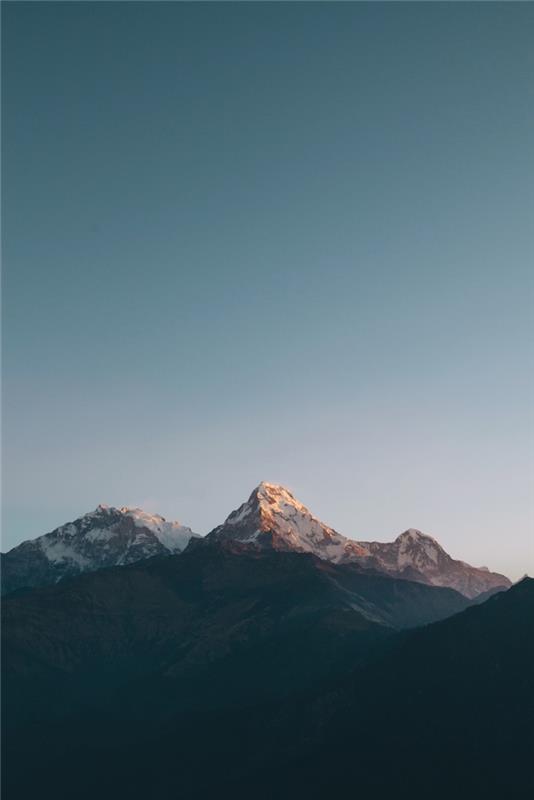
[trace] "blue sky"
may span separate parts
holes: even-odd
[[[530,4],[355,4],[10,3],[3,5],[3,181],[4,550],[103,503],[140,506],[180,520],[203,533],[220,522],[263,479],[287,484],[318,515],[343,533],[358,538],[390,539],[411,525],[436,536],[454,556],[517,576],[534,570],[533,267],[534,7]]]

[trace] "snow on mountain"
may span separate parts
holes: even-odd
[[[190,528],[183,526],[178,522],[172,522],[166,521],[164,517],[156,514],[150,514],[138,508],[132,508],[123,507],[119,510],[133,520],[136,527],[141,529],[145,528],[151,531],[159,541],[169,552],[174,553],[180,552],[185,548],[192,537],[196,537],[199,535],[193,533]]]
[[[357,541],[347,538],[319,520],[283,486],[262,482],[252,493],[246,503],[230,514],[224,523],[213,530],[206,538],[205,542],[234,540],[255,544],[262,548],[308,552],[333,563],[356,562],[362,567],[390,575],[433,585],[452,587],[471,599],[483,592],[509,586],[510,582],[505,576],[490,572],[485,568],[476,568],[450,557],[435,539],[414,529],[405,530],[393,543]]]
[[[24,542],[2,556],[2,589],[4,593],[17,589],[55,583],[63,578],[110,566],[119,566],[155,556],[182,552],[193,538],[192,545],[221,541],[235,541],[255,545],[260,548],[310,553],[332,563],[355,562],[363,568],[397,577],[455,589],[470,598],[509,586],[510,582],[505,576],[490,572],[486,567],[477,568],[449,556],[435,539],[415,529],[407,530],[390,543],[353,540],[344,536],[317,518],[285,487],[262,481],[254,490],[247,501],[229,515],[225,522],[203,539],[177,522],[169,522],[159,515],[148,513],[138,508],[99,506],[93,511],[34,540]]]
[[[16,589],[44,585],[56,582],[63,578],[105,567],[123,565],[154,556],[180,553],[197,534],[178,522],[169,522],[159,515],[148,513],[140,509],[124,507],[116,508],[101,504],[93,511],[48,533],[33,540],[25,541],[2,556],[2,592],[9,592]]]
[[[206,541],[217,541],[234,540],[246,543],[254,543],[260,547],[301,552],[310,552],[323,559],[337,563],[361,555],[366,555],[357,543],[341,535],[318,519],[283,486],[262,482],[252,493],[246,503],[230,514],[224,523],[215,529],[206,537]]]
[[[414,580],[422,580],[428,584],[453,588],[470,598],[495,589],[511,586],[511,582],[505,576],[490,572],[487,567],[473,567],[465,562],[453,559],[434,538],[415,529],[409,529],[397,537],[393,543],[371,542],[358,542],[366,551],[375,568],[398,577],[403,577]]]

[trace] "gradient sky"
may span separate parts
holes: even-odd
[[[534,4],[3,3],[3,106],[4,504],[3,549],[34,537],[103,503],[142,506],[206,532],[240,504],[261,478],[286,484],[320,517],[349,537],[388,540],[411,525],[435,536],[453,556],[518,577],[534,570],[533,144],[534,138]]]

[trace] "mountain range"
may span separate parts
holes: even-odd
[[[103,506],[34,540],[25,542],[3,556],[2,649],[3,796],[8,800],[27,800],[36,796],[145,800],[149,796],[187,800],[258,798],[322,800],[325,796],[422,797],[450,798],[460,787],[468,797],[522,796],[534,790],[528,755],[534,744],[534,582],[527,578],[513,587],[505,576],[452,559],[433,538],[411,528],[389,543],[352,540],[322,522],[282,486],[263,482],[224,522],[202,538],[183,525],[137,509]]]
[[[389,543],[350,540],[320,521],[284,487],[262,482],[236,511],[206,536],[138,509],[102,507],[33,541],[22,544],[3,556],[2,647],[2,781],[5,800],[28,800],[35,797],[144,800],[152,795],[165,800],[256,799],[317,800],[330,796],[426,798],[528,796],[534,791],[530,757],[534,749],[534,581],[527,578],[512,587],[506,577],[452,559],[433,538],[410,529]]]
[[[126,679],[142,680],[154,674],[190,687],[204,674],[232,674],[225,688],[225,703],[238,674],[239,693],[249,680],[254,693],[263,685],[273,690],[273,674],[283,678],[277,691],[304,687],[317,677],[335,672],[351,651],[351,660],[372,641],[381,641],[397,631],[443,619],[468,607],[470,601],[454,590],[374,574],[351,563],[335,565],[307,553],[260,551],[255,546],[223,541],[210,547],[194,548],[179,556],[139,561],[131,565],[100,570],[42,588],[5,597],[3,603],[6,703],[17,706],[17,717],[44,718],[76,704],[68,692],[74,678],[75,693],[105,682],[111,686]],[[306,652],[308,664],[303,672],[302,659]],[[274,669],[281,642],[281,661]],[[331,638],[336,647],[323,647]],[[251,653],[255,666],[249,672]],[[213,693],[205,686],[203,696]]]
[[[453,590],[380,573],[351,561],[335,564],[311,554],[228,540],[189,545],[183,553],[141,560],[64,579],[55,584],[4,597],[2,622],[4,796],[9,800],[39,796],[95,798],[221,798],[322,798],[326,796],[409,797],[451,797],[460,785],[468,797],[527,796],[534,788],[528,755],[534,743],[534,581],[527,579],[479,604]]]
[[[478,568],[450,557],[435,539],[415,529],[406,530],[391,543],[359,541],[346,537],[319,520],[283,486],[262,482],[254,490],[247,501],[204,538],[177,522],[168,522],[161,516],[148,514],[139,509],[117,508],[101,505],[95,510],[34,540],[24,542],[2,556],[2,593],[53,584],[65,578],[111,566],[120,566],[153,557],[179,553],[192,546],[210,546],[215,543],[233,541],[255,546],[261,549],[307,553],[334,564],[353,563],[364,569],[398,578],[454,589],[470,599],[511,585],[509,579],[484,567]]]
[[[335,563],[354,562],[363,567],[397,577],[455,589],[470,598],[494,589],[511,586],[509,579],[484,567],[478,568],[450,557],[435,539],[415,529],[406,530],[392,543],[358,541],[345,537],[318,519],[283,486],[262,482],[252,493],[246,503],[230,514],[224,523],[209,533],[204,542],[232,540],[256,544],[261,547],[299,552],[310,552],[322,559]]]

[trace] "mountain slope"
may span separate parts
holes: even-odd
[[[534,748],[534,579],[525,579],[508,590],[445,620],[398,637],[395,643],[370,664],[366,664],[349,679],[333,688],[326,696],[317,697],[305,724],[321,730],[314,743],[305,743],[300,755],[283,774],[289,797],[293,785],[306,797],[323,797],[325,790],[343,796],[352,789],[352,774],[343,771],[333,772],[324,767],[334,760],[342,764],[353,758],[358,774],[358,788],[366,796],[391,797],[405,786],[409,797],[428,797],[451,798],[460,790],[460,796],[479,797],[531,796],[534,791],[534,773],[530,765]],[[268,772],[254,775],[253,782],[264,780],[269,797]],[[289,743],[279,740],[274,746],[277,752]],[[295,714],[306,713],[302,707]]]
[[[224,523],[213,530],[203,541],[207,544],[214,541],[236,541],[255,544],[264,549],[287,550],[312,553],[318,557],[336,563],[355,562],[366,568],[386,573],[392,576],[455,589],[471,599],[478,594],[510,586],[510,581],[505,576],[452,559],[433,538],[413,529],[402,534],[392,543],[354,541],[342,535],[318,519],[283,486],[262,482],[252,493],[246,503],[230,514]]]
[[[170,681],[193,683],[216,668],[241,676],[240,694],[252,677],[251,690],[278,682],[280,691],[303,686],[319,674],[332,674],[351,652],[353,657],[369,639],[382,639],[400,629],[437,620],[464,609],[468,601],[455,591],[371,574],[352,564],[334,565],[308,554],[268,551],[234,543],[225,543],[194,549],[178,557],[168,557],[100,571],[63,581],[56,585],[4,598],[2,627],[6,694],[15,717],[18,702],[30,716],[46,716],[50,707],[69,709],[68,687],[71,683],[75,694],[97,691],[105,675],[108,683],[156,673]],[[242,664],[255,663],[250,675]],[[213,691],[207,684],[203,691],[209,695]]]
[[[197,534],[176,522],[168,522],[161,516],[148,514],[140,509],[121,508],[99,505],[95,510],[34,540],[25,541],[2,556],[2,592],[7,593],[19,589],[53,584],[64,578],[110,566],[126,564],[155,556],[181,552]]]
[[[75,784],[78,797],[178,797],[189,800],[244,798],[355,796],[384,798],[394,796],[450,798],[458,788],[474,797],[524,796],[532,789],[531,759],[534,685],[534,581],[526,581],[474,608],[419,630],[397,632],[350,607],[346,592],[373,606],[375,614],[389,613],[395,596],[401,600],[408,589],[418,592],[418,605],[424,608],[430,597],[458,596],[451,591],[359,572],[357,565],[332,565],[313,557],[228,543],[194,549],[179,558],[169,557],[81,576],[55,586],[7,598],[4,603],[4,797],[15,800],[41,795],[70,798]]]

